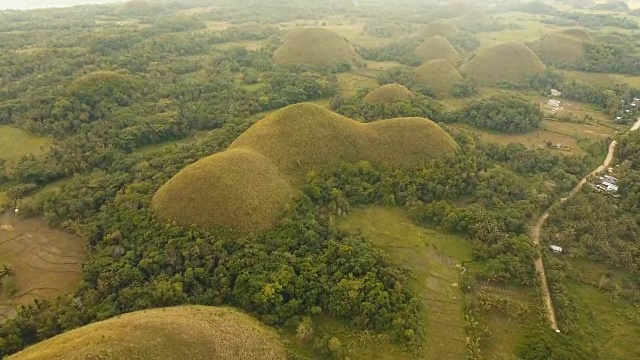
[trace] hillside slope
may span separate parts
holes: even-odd
[[[520,83],[526,80],[527,76],[544,71],[546,67],[534,52],[521,43],[506,43],[487,48],[480,49],[473,58],[461,66],[460,71],[463,74],[485,83],[496,83],[501,82],[516,83]]]
[[[401,100],[405,100],[410,99],[416,97],[413,93],[404,86],[399,84],[386,84],[375,89],[365,96],[363,100],[368,102],[377,103],[388,103],[395,102]]]
[[[415,70],[416,77],[416,81],[421,84],[429,86],[432,88],[436,96],[441,97],[445,97],[449,95],[454,85],[463,80],[463,78],[453,65],[444,59],[439,59],[426,62]]]
[[[10,357],[11,360],[49,360],[54,359],[77,360],[93,359],[98,360],[123,360],[136,359],[140,360],[165,359],[169,360],[194,359],[220,360],[239,359],[283,360],[287,358],[287,353],[276,333],[249,316],[230,308],[221,308],[201,306],[181,306],[183,307],[164,308],[134,312],[79,328],[32,346]]]
[[[416,48],[415,53],[424,61],[428,61],[438,59],[444,59],[452,63],[458,62],[461,58],[458,52],[444,36],[434,36],[429,38],[428,38]]]
[[[283,64],[303,64],[319,66],[334,66],[343,62],[348,63],[354,66],[358,66],[362,64],[362,59],[351,44],[345,39],[333,31],[321,28],[294,29],[285,36],[285,42],[273,53],[273,59],[276,63]]]
[[[268,116],[255,124],[229,146],[226,151],[213,155],[185,168],[159,189],[153,199],[153,208],[161,218],[186,226],[194,224],[205,229],[221,225],[245,232],[266,230],[275,223],[310,171],[320,171],[333,168],[344,162],[370,161],[374,166],[408,167],[415,166],[427,160],[447,154],[457,149],[457,144],[444,130],[430,120],[422,118],[406,118],[386,120],[364,124],[333,113],[317,105],[305,103],[287,107]]]

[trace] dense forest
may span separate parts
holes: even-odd
[[[430,311],[410,285],[414,275],[361,233],[344,231],[335,224],[357,208],[373,205],[402,208],[417,225],[462,237],[472,251],[472,260],[459,278],[464,300],[467,359],[479,359],[490,336],[476,322],[483,306],[519,315],[528,311],[483,291],[481,284],[535,290],[541,282],[534,264],[541,251],[530,239],[531,225],[550,206],[554,215],[543,235],[544,244],[560,244],[574,256],[622,269],[636,279],[623,289],[607,289],[638,303],[640,210],[640,134],[620,135],[615,155],[624,171],[618,199],[588,188],[560,207],[554,205],[601,162],[611,138],[593,140],[582,154],[571,156],[515,143],[501,146],[457,125],[504,134],[524,134],[540,128],[545,117],[538,103],[516,95],[486,95],[471,77],[456,82],[447,97],[462,102],[457,108],[436,99],[432,87],[417,82],[412,67],[423,63],[413,51],[424,40],[415,33],[434,19],[453,19],[471,10],[463,4],[426,4],[418,9],[408,0],[381,9],[381,3],[289,1],[217,1],[199,0],[152,2],[136,0],[110,5],[0,12],[0,124],[51,140],[51,146],[39,155],[26,154],[15,161],[0,160],[0,191],[8,200],[5,211],[19,209],[20,216],[41,217],[49,225],[82,237],[89,253],[82,266],[78,291],[57,299],[39,299],[17,310],[17,316],[0,323],[0,357],[13,354],[30,345],[75,328],[131,311],[185,304],[237,307],[288,335],[303,331],[306,325],[331,317],[355,333],[386,334],[406,355],[423,353]],[[457,152],[407,168],[376,167],[367,162],[345,163],[334,169],[310,172],[275,227],[261,233],[244,233],[225,228],[185,228],[159,219],[150,206],[155,192],[187,165],[224,150],[245,131],[274,110],[299,102],[323,101],[335,112],[364,123],[399,117],[425,117],[441,125],[459,145]],[[373,71],[345,62],[332,66],[277,63],[271,56],[303,19],[327,28],[326,19],[347,13],[345,25],[364,19],[358,32],[383,41],[375,46],[353,46],[365,61],[393,62],[393,66]],[[619,116],[639,92],[627,85],[604,86],[571,79],[551,67],[519,84],[498,84],[503,90],[536,92],[546,96],[552,88],[560,90],[564,99],[585,103],[609,117]],[[513,346],[519,359],[585,359],[586,350],[564,338],[551,338],[544,308],[533,305],[534,321],[523,325],[531,336],[520,336]],[[622,44],[632,36],[618,35],[614,41],[588,46],[584,60],[575,70],[637,74],[636,55],[626,53]],[[544,23],[637,29],[636,21],[610,15],[561,11],[533,1],[516,7],[521,12],[546,15]],[[376,85],[402,84],[415,96],[392,102],[367,102],[368,86],[345,95],[339,75],[364,74]],[[348,359],[333,340],[335,333],[303,334],[306,342],[288,344],[290,359]],[[461,26],[448,40],[465,57],[481,47],[480,34],[518,26],[492,21]],[[552,266],[550,281],[563,331],[570,330],[572,300],[563,281],[564,265],[542,255]],[[12,269],[1,265],[2,290],[11,289]],[[222,6],[225,11],[184,12],[205,6]],[[500,4],[493,13],[515,10],[513,5]],[[542,304],[541,295],[534,290],[533,301]]]

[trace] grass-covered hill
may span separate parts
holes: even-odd
[[[428,61],[438,59],[444,59],[452,63],[458,62],[461,58],[458,52],[445,37],[438,35],[428,38],[415,49],[415,53],[424,61]]]
[[[582,59],[585,55],[585,43],[589,43],[593,41],[590,35],[585,31],[581,29],[568,29],[562,31],[550,34],[544,37],[534,44],[532,48],[542,61],[548,64],[567,64],[574,63]]]
[[[527,76],[544,71],[546,68],[544,64],[531,49],[520,43],[506,43],[486,48],[482,48],[477,52],[473,58],[461,66],[460,72],[465,75],[476,79],[484,83],[497,83],[501,82],[516,83],[520,83],[526,80]]]
[[[232,309],[200,306],[181,306],[183,307],[164,308],[134,312],[82,327],[37,344],[8,358],[14,360],[49,360],[56,359],[75,360],[88,359],[103,360],[202,359],[213,360],[246,359],[283,360],[287,358],[287,352],[276,333],[251,317]]]
[[[440,97],[448,96],[455,84],[463,80],[463,78],[454,66],[446,60],[442,59],[437,59],[426,62],[415,70],[416,81],[421,84],[431,87],[436,95]]]
[[[456,35],[459,31],[456,27],[448,23],[441,20],[437,20],[428,24],[424,27],[420,33],[421,37],[426,38],[437,36],[441,36],[447,38],[449,38]]]
[[[362,59],[351,44],[345,39],[335,32],[321,28],[307,28],[305,29],[296,29],[289,32],[285,37],[285,42],[273,53],[273,59],[276,63],[285,64],[304,64],[318,66],[334,66],[344,62],[356,66],[362,65]]]
[[[372,123],[361,123],[339,115],[315,104],[303,103],[284,108],[266,117],[252,126],[223,152],[213,155],[183,169],[158,190],[153,199],[153,208],[161,218],[186,226],[194,224],[204,228],[209,228],[222,225],[241,232],[262,231],[272,226],[284,210],[291,197],[297,195],[297,189],[304,182],[304,178],[310,171],[334,168],[344,162],[368,161],[375,166],[408,167],[415,166],[427,160],[453,152],[457,147],[455,141],[441,128],[432,121],[422,118],[405,118],[385,120]]]
[[[416,97],[413,93],[404,86],[399,84],[388,84],[380,87],[372,91],[364,97],[364,101],[375,103],[390,103],[402,100],[410,99]]]

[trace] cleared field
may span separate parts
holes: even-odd
[[[612,300],[609,296],[595,287],[574,282],[568,282],[568,288],[571,298],[576,302],[578,315],[576,322],[568,335],[575,341],[583,344],[593,353],[593,359],[619,360],[640,358],[640,320],[638,319],[637,308],[625,299],[620,298]]]
[[[165,150],[165,149],[174,147],[176,148],[181,145],[190,144],[206,136],[210,131],[200,131],[202,132],[197,132],[192,136],[183,139],[175,140],[164,142],[157,144],[150,145],[139,148],[136,152],[146,155]],[[216,129],[212,131],[217,131]]]
[[[222,360],[235,359],[260,360],[287,360],[287,353],[276,332],[249,316],[234,309],[202,306],[181,306],[140,311],[126,314],[107,320],[91,324],[68,332],[28,348],[9,358],[15,360],[38,360],[61,359],[73,360],[88,359],[106,359],[115,360],[136,359],[140,360],[163,359],[199,359]]]
[[[379,62],[375,61],[367,61],[367,68],[374,70],[384,71],[395,67],[404,66],[401,63],[392,61]]]
[[[386,251],[395,262],[411,270],[412,277],[410,286],[420,295],[427,312],[427,338],[421,359],[464,359],[466,350],[466,335],[464,329],[463,294],[457,286],[459,279],[459,271],[455,266],[461,261],[469,261],[473,252],[463,238],[457,236],[419,227],[410,220],[401,208],[368,207],[354,210],[347,218],[340,220],[339,226],[345,230],[361,232],[377,246]],[[394,348],[382,348],[373,358],[404,359],[416,359],[402,354],[389,354]],[[353,359],[367,358],[354,355]]]
[[[28,154],[40,155],[48,151],[52,141],[48,138],[39,136],[35,136],[15,127],[0,125],[0,159],[6,160],[9,166],[19,160],[24,156]]]
[[[0,215],[0,262],[8,265],[13,269],[17,291],[8,297],[4,293],[0,295],[0,317],[5,318],[13,316],[17,307],[31,302],[38,297],[51,298],[74,291],[78,285],[80,280],[79,272],[81,263],[86,255],[84,241],[79,237],[49,227],[38,219],[23,219],[10,212]]]
[[[376,81],[370,78],[354,74],[348,73],[337,74],[338,83],[339,81],[340,91],[341,95],[349,97],[355,95],[358,90],[363,89],[374,89],[378,87],[378,85]]]
[[[576,139],[568,135],[548,131],[541,129],[533,132],[522,134],[507,134],[494,132],[490,132],[472,127],[468,125],[457,124],[456,127],[475,132],[483,139],[488,141],[497,143],[503,145],[507,145],[511,143],[519,143],[531,148],[536,148],[540,146],[544,146],[546,142],[550,142],[554,144],[562,144],[562,145],[570,148],[570,151],[559,151],[559,153],[566,154],[580,155],[584,154],[584,150],[581,149]]]
[[[522,29],[508,29],[504,31],[492,32],[482,32],[476,35],[480,39],[482,47],[488,47],[500,44],[514,42],[531,42],[536,41],[546,34],[562,28],[551,25],[544,24],[538,21],[539,16],[535,15],[517,12],[511,12],[507,13],[499,14],[494,18],[499,21],[506,23],[511,23],[516,22]]]
[[[591,73],[587,72],[577,71],[562,70],[566,77],[574,78],[590,83],[603,85],[606,86],[612,86],[618,84],[626,84],[633,87],[640,89],[640,76],[629,76],[620,74],[608,73]]]
[[[552,121],[544,121],[543,124],[545,130],[553,132],[556,132],[568,135],[576,139],[603,139],[615,135],[613,129],[601,125],[572,123]]]

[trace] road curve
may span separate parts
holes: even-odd
[[[535,262],[535,267],[541,279],[541,290],[544,297],[549,319],[551,323],[553,330],[558,330],[554,307],[550,294],[543,262],[541,257],[538,257]],[[570,192],[567,197],[560,199],[559,203],[564,202],[576,195],[579,192],[590,177],[601,172],[607,168],[613,160],[617,141],[612,141],[609,146],[607,155],[603,163],[586,177],[582,179],[578,183]],[[541,231],[546,221],[550,215],[551,207],[543,213],[532,230],[531,235],[536,245],[540,244]],[[632,130],[637,130],[640,126],[640,118],[638,121]]]

